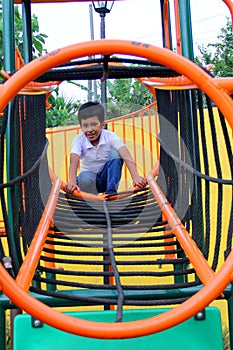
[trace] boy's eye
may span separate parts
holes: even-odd
[[[90,127],[91,128],[95,128],[100,124],[96,123],[91,123],[90,125],[88,124],[84,124],[81,126],[85,129],[88,129]]]

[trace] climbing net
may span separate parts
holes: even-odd
[[[232,276],[232,202],[225,208],[224,198],[232,198],[232,101],[228,91],[221,90],[218,82],[201,68],[183,58],[159,48],[138,43],[106,40],[79,44],[58,50],[32,62],[13,75],[1,88],[0,110],[6,106],[25,85],[53,67],[76,58],[100,53],[108,56],[116,53],[136,55],[161,64],[187,76],[196,86],[195,91],[156,91],[160,121],[160,164],[148,174],[149,187],[111,201],[109,197],[98,201],[93,198],[69,196],[61,192],[61,183],[59,179],[50,184],[45,153],[46,141],[43,137],[32,163],[16,178],[13,172],[12,180],[2,186],[2,208],[6,207],[3,189],[17,183],[22,201],[20,209],[22,225],[28,233],[22,254],[20,236],[17,232],[17,246],[12,245],[15,240],[10,234],[11,250],[18,250],[12,271],[7,272],[0,264],[0,279],[3,291],[14,303],[35,317],[53,326],[68,332],[99,338],[121,338],[150,334],[173,326],[201,310],[224,291],[225,295]],[[100,304],[109,307],[116,304],[116,324],[98,323],[73,319],[48,307],[46,303],[51,306],[90,305]],[[141,306],[166,305],[181,304],[165,314],[146,320],[121,323],[124,305]],[[46,174],[42,181],[45,186],[40,194],[41,201],[37,201],[37,192],[28,190],[41,184],[41,173]],[[213,102],[219,109],[216,116],[213,112]],[[39,217],[35,216],[34,204],[38,206]],[[15,197],[15,188],[11,192],[12,204]],[[26,226],[34,220],[33,226],[28,230]],[[226,263],[220,259],[225,253]],[[34,178],[29,180],[30,172],[34,174]],[[10,225],[5,215],[6,227]],[[2,259],[6,256],[2,247]],[[209,113],[204,114],[205,105]],[[23,134],[19,133],[19,141]],[[34,294],[27,293],[28,289]]]

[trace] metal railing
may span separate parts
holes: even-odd
[[[156,101],[148,106],[142,109],[126,115],[106,121],[107,128],[117,133],[123,140],[127,146],[137,166],[139,173],[144,176],[151,171],[159,157],[158,132],[158,121],[156,109]],[[80,125],[60,128],[47,129],[46,135],[49,141],[48,158],[49,166],[55,174],[65,182],[68,180],[69,164],[69,154],[73,138],[80,132]],[[120,189],[122,190],[126,189],[132,185],[129,173],[124,165]]]

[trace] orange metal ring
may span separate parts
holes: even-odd
[[[30,62],[18,71],[8,80],[3,85],[0,91],[1,95],[0,108],[1,113],[10,100],[28,83],[55,66],[60,65],[75,58],[98,54],[101,53],[105,55],[119,54],[123,54],[141,57],[164,65],[186,76],[201,89],[206,92],[219,108],[233,129],[233,117],[231,113],[233,103],[231,98],[223,91],[218,88],[217,79],[212,78],[194,63],[182,56],[174,53],[167,49],[156,47],[151,45],[133,41],[117,40],[106,40],[100,40],[80,43],[65,47],[51,52]]]
[[[72,196],[84,199],[85,200],[103,201],[104,200],[110,201],[118,199],[126,198],[127,197],[133,193],[138,190],[140,190],[140,187],[138,186],[134,186],[130,188],[125,192],[123,193],[120,192],[115,195],[109,196],[102,194],[96,195],[91,193],[75,190],[72,192]],[[58,178],[50,168],[49,170],[50,178],[53,183],[55,183],[56,182]],[[65,182],[61,181],[61,188],[65,193],[66,191],[66,186]]]
[[[65,314],[62,314],[55,310],[43,304],[20,288],[0,263],[0,284],[4,293],[10,298],[13,303],[34,317],[51,326],[66,332],[92,338],[107,339],[118,339],[138,337],[156,333],[172,327],[184,321],[193,316],[203,309],[221,294],[221,293],[231,281],[233,254],[232,250],[229,256],[221,269],[205,287],[196,294],[182,304],[171,310],[157,316],[142,320],[123,323],[109,323],[88,321],[74,318]]]
[[[93,322],[74,318],[56,311],[43,304],[21,289],[6,271],[0,263],[0,283],[5,294],[19,307],[23,309],[31,315],[52,326],[67,332],[93,338],[112,339],[131,338],[150,334],[165,330],[178,324],[193,316],[221,294],[221,293],[231,281],[233,269],[233,251],[232,251],[218,273],[208,281],[207,285],[203,287],[200,291],[182,304],[171,310],[158,316],[143,320],[121,323],[115,323]],[[85,42],[66,47],[49,53],[42,57],[38,58],[26,65],[16,73],[7,81],[3,85],[1,89],[0,112],[4,109],[11,99],[30,81],[52,68],[73,59],[100,54],[104,55],[123,54],[141,57],[153,61],[171,68],[186,76],[209,96],[219,108],[233,130],[233,118],[232,114],[233,106],[233,102],[226,92],[220,90],[215,82],[214,78],[211,77],[195,64],[187,59],[168,50],[137,42],[124,41],[120,40],[99,40],[97,41]]]

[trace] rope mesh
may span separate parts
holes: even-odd
[[[8,138],[6,150],[4,142],[2,142],[1,153],[1,159],[2,179],[5,169],[8,174],[7,182],[1,181],[4,185],[0,187],[2,209],[9,249],[9,254],[12,260],[14,274],[17,274],[23,259],[23,253],[26,253],[35,232],[44,209],[44,206],[47,200],[50,186],[51,186],[48,174],[46,155],[47,142],[45,136],[45,95],[29,96],[18,95],[10,103],[4,112],[4,129],[2,126],[2,141],[6,133]],[[9,172],[6,168],[4,160],[5,153],[7,154]],[[43,183],[43,188],[40,184]]]
[[[139,306],[166,305],[181,303],[202,287],[196,272],[163,216],[150,190],[146,188],[124,198],[111,201],[89,201],[60,193],[53,221],[30,290],[36,293],[54,298],[54,304],[91,305],[98,304],[106,306],[113,304],[117,306],[117,321],[121,321],[123,305]],[[208,97],[198,90],[188,91],[166,91],[158,90],[156,93],[158,105],[160,132],[160,171],[158,182],[186,228],[214,271],[218,269],[224,257],[228,255],[232,247],[233,215],[233,206],[227,203],[226,198],[232,198],[233,170],[231,131],[223,117]],[[6,109],[1,130],[1,202],[9,249],[13,264],[12,276],[16,276],[33,237],[44,208],[51,187],[47,166],[45,128],[45,95],[36,96],[17,96]],[[4,139],[9,124],[11,140],[7,150],[10,164],[9,179],[4,183],[6,149]],[[6,255],[1,241],[0,246],[0,260]],[[7,194],[9,202],[5,203]]]
[[[220,254],[224,255],[223,250],[226,249],[228,255],[232,245],[232,202],[229,207],[225,198],[232,198],[232,191],[233,179],[231,131],[222,115],[214,105],[211,100],[200,91],[165,91],[157,90],[157,95],[161,129],[160,135],[161,145],[161,167],[164,173],[165,181],[159,175],[159,180],[164,189],[168,194],[168,198],[191,233],[193,238],[214,270],[218,268]],[[186,213],[179,207],[179,202],[186,205]],[[171,132],[167,131],[170,127]],[[173,139],[170,134],[174,135]]]
[[[67,298],[83,304],[99,304],[103,305],[116,304],[118,312],[117,317],[118,321],[122,319],[122,305],[167,305],[184,301],[176,295],[171,295],[176,283],[179,288],[195,287],[200,283],[195,280],[195,272],[169,228],[167,222],[162,220],[160,208],[149,190],[145,189],[131,196],[130,198],[104,202],[104,209],[102,202],[92,203],[69,196],[60,196],[54,218],[54,224],[46,242],[34,280],[34,285],[31,290],[44,295],[56,297],[63,300]],[[150,295],[151,300],[144,300],[143,291],[153,291]],[[89,294],[89,290],[95,291],[94,295]],[[98,291],[98,298],[95,296]],[[167,297],[162,297],[163,293]],[[113,294],[109,295],[110,290]]]

